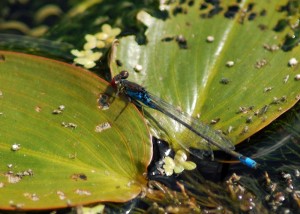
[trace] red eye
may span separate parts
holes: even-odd
[[[110,84],[114,87],[116,87],[120,80],[123,79],[127,79],[129,75],[128,71],[123,70],[123,71],[120,72],[120,73],[113,77],[113,78]]]
[[[120,72],[119,75],[121,79],[127,79],[129,75],[129,72],[125,70],[124,70]]]

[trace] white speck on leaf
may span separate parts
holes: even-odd
[[[287,83],[288,79],[289,79],[289,75],[288,75],[284,78],[283,82],[286,83]]]
[[[38,201],[39,199],[39,198],[36,193],[24,193],[23,195],[27,198],[33,201]]]
[[[137,72],[141,72],[143,68],[142,65],[138,64],[134,67],[134,70]]]
[[[57,108],[62,111],[65,109],[65,106],[63,105],[61,105]]]
[[[211,36],[207,36],[206,41],[210,43],[212,43],[214,41],[214,37],[210,35]]]
[[[234,66],[234,61],[227,61],[226,64],[227,67],[231,67]]]
[[[95,132],[98,132],[99,133],[107,129],[110,129],[111,127],[111,126],[109,122],[105,122],[105,123],[100,124],[95,127]]]
[[[264,90],[265,94],[266,92],[270,92],[273,88],[271,87],[268,87],[264,88]]]
[[[295,58],[291,58],[288,63],[290,67],[293,67],[297,65],[298,64],[298,60]]]
[[[17,151],[21,149],[21,148],[20,144],[13,144],[11,147],[12,151]]]
[[[75,192],[76,194],[81,195],[87,195],[87,196],[91,195],[91,192],[87,191],[88,190],[83,190],[77,189]]]
[[[296,74],[298,75],[295,75],[295,80],[299,81],[300,79],[300,74]]]
[[[77,125],[73,123],[70,123],[62,122],[62,126],[64,126],[66,128],[70,128],[74,129],[77,128]]]
[[[60,200],[64,200],[66,198],[65,194],[61,191],[58,191],[56,192]]]

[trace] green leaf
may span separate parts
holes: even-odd
[[[17,53],[0,51],[0,72],[0,150],[0,209],[50,209],[104,201],[125,202],[137,196],[146,183],[144,175],[152,155],[152,148],[148,130],[143,119],[134,106],[124,99],[114,97],[114,93],[108,83],[89,72],[80,68],[44,58]],[[100,109],[98,98],[104,94],[108,96],[110,105],[108,110]],[[19,145],[20,149],[15,151],[12,150],[12,145]],[[101,103],[107,102],[102,98]]]
[[[300,48],[295,45],[288,53],[279,48],[284,42],[288,33],[293,33],[293,29],[286,26],[280,32],[273,30],[281,19],[294,20],[287,17],[287,8],[275,2],[258,1],[254,3],[246,1],[227,3],[204,3],[200,1],[189,1],[185,3],[170,5],[169,18],[165,20],[155,18],[142,10],[136,17],[149,28],[145,33],[148,44],[138,45],[133,36],[121,38],[115,58],[121,61],[122,65],[112,62],[111,66],[116,74],[121,70],[128,70],[130,74],[130,79],[146,87],[149,91],[191,115],[197,117],[206,124],[211,124],[215,130],[221,130],[236,144],[247,138],[266,126],[279,116],[290,108],[299,100],[300,88],[300,82],[294,79],[299,69],[299,65],[293,66],[288,65],[290,59],[294,57],[299,61]],[[169,141],[173,142],[176,147],[179,143],[199,148],[198,140],[190,137],[185,128],[155,112],[149,110],[154,119],[156,132],[165,132]],[[141,65],[143,69],[134,69],[137,65]],[[212,42],[207,41],[209,36],[213,38]],[[235,65],[231,66],[229,61],[233,61]]]

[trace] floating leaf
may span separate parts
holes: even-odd
[[[137,18],[148,27],[146,33],[147,43],[143,45],[137,45],[134,35],[122,38],[116,54],[116,60],[122,63],[122,67],[113,61],[111,66],[116,73],[122,70],[129,70],[131,80],[145,86],[147,90],[202,121],[213,126],[217,130],[221,130],[236,144],[252,135],[267,125],[291,107],[299,100],[300,88],[300,82],[295,80],[295,76],[299,71],[299,65],[292,66],[288,65],[289,60],[295,57],[299,62],[300,48],[295,45],[289,53],[280,49],[288,32],[293,32],[292,28],[288,25],[280,32],[273,30],[281,19],[287,19],[285,5],[279,5],[278,2],[253,1],[231,1],[231,3],[188,1],[184,3],[169,5],[169,18],[162,20],[142,11],[138,14]],[[186,136],[186,129],[172,121],[167,119],[159,113],[150,110],[157,130],[164,131],[169,139],[178,147],[177,141],[187,144],[194,140],[192,146],[199,148],[198,141]],[[139,70],[135,69],[139,65]]]
[[[152,149],[147,128],[141,116],[132,104],[128,104],[127,100],[114,97],[113,91],[107,83],[89,72],[79,68],[55,61],[35,56],[1,51],[0,70],[0,165],[0,209],[51,209],[103,201],[125,202],[137,196],[146,183],[144,175],[152,155]],[[19,150],[11,150],[14,144],[19,146]]]

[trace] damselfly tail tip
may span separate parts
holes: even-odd
[[[240,162],[247,166],[251,168],[256,169],[258,166],[257,162],[252,159],[248,157],[242,156],[239,157]]]

